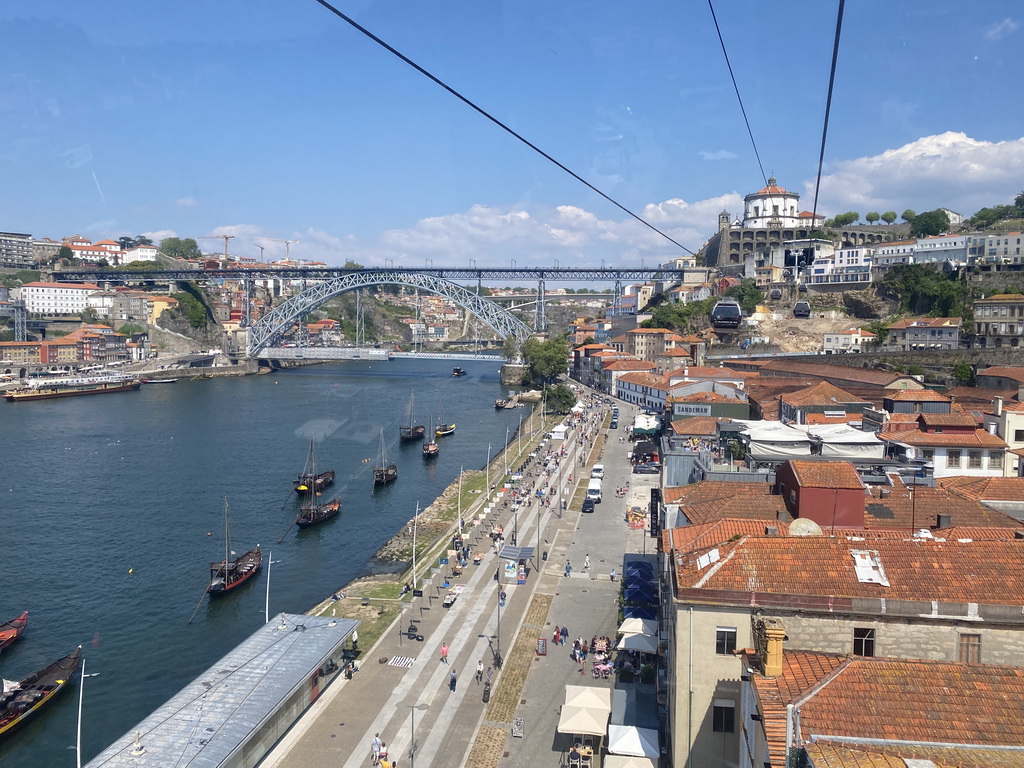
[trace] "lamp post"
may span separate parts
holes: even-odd
[[[509,474],[508,457],[508,451],[509,437],[510,427],[506,427],[506,432],[505,445],[503,453],[504,455],[505,471],[505,475],[508,476]]]
[[[496,667],[500,668],[502,665],[501,655],[500,636],[501,597],[502,585],[500,576],[501,566],[499,561],[499,577],[497,593],[498,599],[496,645],[496,655],[494,661]]]
[[[463,521],[461,507],[461,500],[462,478],[464,470],[464,466],[460,466],[458,489],[458,510],[459,530],[460,536],[463,532]]]
[[[487,450],[487,458],[485,466],[485,485],[487,486],[484,493],[488,494],[488,500],[490,494],[489,471],[489,465],[491,449],[492,448],[491,443],[488,443]]]
[[[522,415],[520,412],[519,419],[519,428],[517,434],[517,454],[521,454],[521,449],[522,427]]]
[[[77,768],[81,768],[82,764],[81,757],[81,746],[82,718],[84,691],[84,679],[88,677],[93,677],[98,676],[102,673],[85,674],[86,662],[84,658],[81,663],[81,671],[80,692],[77,717],[76,754],[76,764]]]
[[[415,739],[415,711],[418,710],[422,711],[428,708],[427,704],[418,703],[420,704],[409,705],[411,717],[411,739],[409,753],[411,768],[415,768],[415,754],[417,749],[417,745]]]
[[[267,574],[267,578],[265,602],[265,623],[269,623],[269,600],[270,588],[271,566],[276,563],[280,562],[272,559],[272,552],[268,550]]]

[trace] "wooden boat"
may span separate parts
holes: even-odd
[[[464,369],[457,366],[453,368],[452,377],[459,377],[467,375]]]
[[[414,393],[411,393],[408,409],[408,425],[402,425],[399,429],[399,437],[402,442],[409,442],[423,439],[427,428],[421,424],[417,425],[413,423]]]
[[[312,526],[330,519],[338,514],[341,509],[342,503],[339,498],[335,498],[324,504],[319,504],[316,500],[308,502],[302,506],[300,513],[295,522],[300,528],[304,528]]]
[[[0,695],[0,740],[36,713],[71,682],[78,670],[81,662],[81,645],[70,654],[20,681],[8,690],[6,682]]]
[[[334,482],[336,475],[335,470],[328,470],[320,473],[316,473],[315,448],[315,441],[311,437],[309,453],[303,470],[294,481],[294,491],[301,495],[317,494]]]
[[[140,379],[120,375],[118,376],[96,376],[40,379],[31,382],[27,386],[7,391],[3,396],[10,402],[16,402],[86,395],[133,391],[138,390],[141,385]]]
[[[508,401],[504,399],[496,399],[494,405],[495,409],[505,409],[508,405]]]
[[[28,611],[25,612],[16,618],[0,624],[0,651],[9,646],[22,635],[27,625],[28,615]]]
[[[378,463],[373,469],[373,479],[374,485],[383,485],[391,482],[397,479],[398,470],[396,465],[388,461],[385,450],[383,428],[380,437],[380,453]]]
[[[455,432],[456,428],[456,424],[452,423],[452,424],[442,422],[437,425],[435,432],[435,436],[446,436]]]
[[[207,590],[211,597],[217,597],[222,596],[239,587],[253,577],[260,569],[262,565],[262,555],[259,545],[235,559],[231,561],[230,538],[229,513],[227,500],[225,498],[225,557],[223,561],[210,563],[210,574],[211,580]]]
[[[179,380],[176,378],[169,379],[143,379],[140,381],[144,384],[168,384],[175,383]]]
[[[432,440],[423,445],[422,449],[423,459],[431,459],[436,458],[439,454],[439,446],[437,442]]]

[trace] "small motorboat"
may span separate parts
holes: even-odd
[[[9,646],[23,634],[27,625],[28,615],[28,610],[19,616],[0,625],[0,651]]]
[[[466,375],[466,371],[462,368],[457,366],[453,368],[452,375],[454,377],[460,377]]]

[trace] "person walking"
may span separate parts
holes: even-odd
[[[590,558],[588,553],[585,557],[584,566],[585,571],[589,574],[590,570]]]
[[[377,766],[380,762],[380,755],[383,743],[378,732],[371,741],[372,761],[372,765]]]
[[[486,681],[489,686],[492,680],[493,668],[489,666],[486,671]]]
[[[560,635],[560,643],[563,647],[566,645],[569,633],[567,628],[564,624],[561,628],[559,635]]]
[[[564,571],[564,575],[567,579],[570,575],[572,570],[571,562],[567,559]]]
[[[455,692],[457,684],[457,675],[456,671],[453,667],[450,672],[449,687],[451,692]]]
[[[448,658],[449,648],[446,643],[442,643],[440,650],[440,662],[448,665]]]
[[[484,670],[482,660],[480,660],[477,665],[476,674],[476,681],[479,685],[482,681]]]

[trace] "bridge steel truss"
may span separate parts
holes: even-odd
[[[342,293],[366,287],[388,284],[397,284],[424,290],[442,296],[477,316],[501,338],[515,337],[521,345],[533,332],[525,323],[497,304],[451,281],[428,274],[401,269],[348,271],[344,276],[319,281],[277,306],[248,329],[248,356],[255,357],[264,349],[274,345],[295,326],[295,322],[330,299]]]
[[[27,341],[27,313],[26,306],[22,300],[15,302],[0,302],[0,317],[5,316],[14,318],[14,331],[15,341],[22,342]]]

